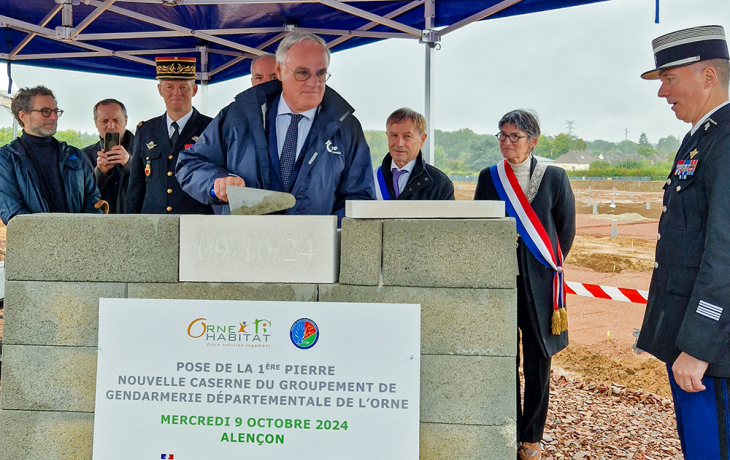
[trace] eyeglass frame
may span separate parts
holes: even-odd
[[[509,139],[513,144],[519,142],[520,139],[529,137],[528,135],[520,136],[513,132],[508,135],[500,131],[499,133],[495,134],[495,136],[500,142],[504,142],[505,140],[509,138]],[[512,139],[514,135],[518,139]],[[500,137],[501,136],[504,138],[500,139]]]
[[[46,108],[38,109],[31,109],[27,111],[30,112],[40,112],[45,118],[49,118],[51,115],[51,113],[56,113],[57,117],[61,117],[64,112],[64,110],[56,108],[57,109],[52,109],[45,107]],[[48,111],[47,115],[43,112]]]
[[[280,63],[282,67],[286,68],[286,70],[290,72],[297,82],[304,82],[309,80],[313,75],[317,80],[317,81],[321,83],[325,83],[332,76],[325,68],[325,79],[321,80],[316,73],[312,73],[307,69],[300,70],[295,73],[284,64]],[[308,74],[307,78],[301,80],[297,78],[296,73],[304,73]]]

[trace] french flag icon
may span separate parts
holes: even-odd
[[[172,454],[161,454],[161,460],[174,460],[174,455]]]

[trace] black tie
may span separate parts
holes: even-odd
[[[289,193],[292,188],[291,178],[296,160],[296,153],[298,141],[298,125],[304,115],[299,114],[290,114],[291,118],[290,124],[287,130],[285,140],[282,149],[280,160],[280,175],[283,187],[285,192]]]
[[[177,142],[179,138],[179,125],[174,120],[171,124],[172,128],[173,127],[174,131],[170,139],[172,147],[174,147]]]

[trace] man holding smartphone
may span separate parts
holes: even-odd
[[[126,109],[123,103],[114,99],[104,99],[96,104],[93,109],[94,121],[101,139],[97,143],[82,149],[85,156],[94,170],[94,176],[101,194],[102,199],[109,203],[109,213],[124,214],[124,208],[130,176],[130,153],[133,145],[134,135],[126,129],[128,119]]]

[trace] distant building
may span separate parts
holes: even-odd
[[[536,155],[533,155],[534,158],[539,162],[546,164],[553,164],[554,162],[554,160],[549,158]]]
[[[664,159],[660,157],[660,156],[656,154],[652,154],[646,158],[647,161],[653,164],[658,163],[660,163],[664,161]]]
[[[560,167],[568,171],[573,171],[588,170],[591,162],[597,161],[599,159],[582,150],[580,151],[572,150],[554,160],[553,165]]]

